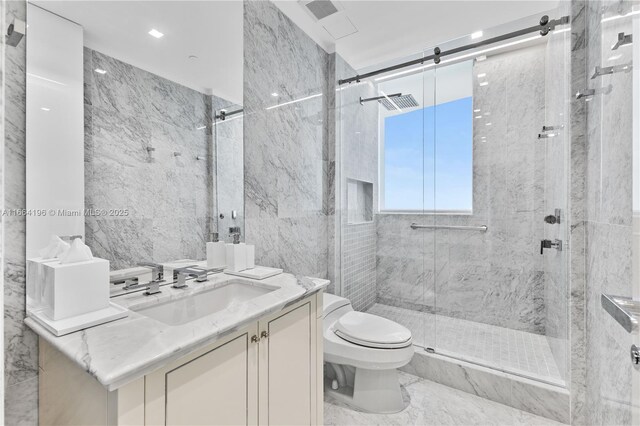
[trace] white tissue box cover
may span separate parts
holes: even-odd
[[[43,313],[54,320],[58,320],[109,308],[109,260],[94,257],[93,259],[74,263],[62,264],[58,261],[43,264],[44,278],[44,290],[42,302]]]
[[[42,296],[44,285],[44,275],[43,264],[53,262],[57,262],[58,258],[47,258],[37,257],[35,258],[27,259],[26,266],[27,308],[27,312],[34,310],[40,309],[42,302]]]

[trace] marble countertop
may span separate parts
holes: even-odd
[[[111,301],[131,310],[128,317],[59,337],[55,336],[28,316],[24,322],[40,336],[94,377],[110,391],[114,390],[161,367],[167,363],[187,354],[271,313],[279,311],[286,306],[323,289],[329,285],[329,281],[315,278],[299,280],[291,274],[282,274],[259,281],[236,277],[220,273],[209,276],[209,281],[201,283],[190,280],[188,289],[175,289],[168,285],[161,287],[162,293],[146,297],[140,292],[112,298]],[[171,326],[145,316],[134,310],[223,286],[231,280],[277,287],[277,289],[248,301],[229,306],[227,309],[181,325]]]

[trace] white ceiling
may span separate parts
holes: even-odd
[[[243,67],[243,12],[242,1],[79,1],[34,0],[34,4],[82,25],[84,29],[84,44],[88,47],[201,92],[210,93],[242,105]],[[147,32],[153,28],[165,34],[161,39],[152,38]],[[189,55],[196,55],[198,59],[189,59]]]
[[[485,29],[501,25],[520,18],[554,9],[559,1],[533,0],[490,1],[485,0],[443,1],[420,0],[416,1],[394,0],[379,1],[361,0],[342,0],[337,3],[359,32],[334,40],[319,22],[315,21],[298,0],[279,0],[274,2],[283,12],[328,52],[336,51],[352,66],[359,71],[368,67],[411,55],[441,43]]]

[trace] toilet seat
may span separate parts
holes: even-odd
[[[406,328],[399,324],[387,319],[378,316],[356,311],[350,311],[339,318],[335,323],[333,327],[333,332],[342,339],[354,344],[370,348],[385,349],[397,349],[411,346],[411,332]]]

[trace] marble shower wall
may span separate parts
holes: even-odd
[[[3,237],[5,242],[3,255],[4,277],[4,292],[5,414],[5,424],[18,425],[37,425],[38,393],[38,347],[37,336],[24,325],[25,309],[25,217],[3,217]],[[22,209],[25,205],[25,124],[26,88],[26,43],[24,38],[17,47],[4,46],[5,73],[4,148],[3,168],[4,178],[4,209]],[[4,29],[14,17],[26,21],[26,2],[22,1],[5,1]]]
[[[569,235],[569,281],[570,285],[569,322],[569,345],[571,349],[569,356],[568,385],[571,397],[570,401],[571,425],[587,425],[585,398],[586,389],[585,336],[586,330],[585,293],[586,271],[585,265],[586,241],[585,221],[586,165],[586,102],[570,96],[570,125],[569,168],[568,179],[569,207],[567,216],[570,228]],[[586,0],[572,0],[570,6],[571,27],[570,80],[570,94],[578,93],[588,87],[586,72],[587,39],[586,34]]]
[[[351,179],[371,183],[373,188],[373,206],[377,206],[378,200],[378,102],[371,102],[361,105],[358,99],[377,96],[377,89],[370,81],[340,86],[336,97],[339,113],[336,123],[337,132],[336,141],[342,160],[340,164],[339,217],[341,237],[341,290],[340,295],[349,299],[356,310],[365,310],[376,302],[377,285],[376,280],[376,214],[372,221],[360,223],[349,223],[347,211],[348,205],[347,181]],[[336,55],[336,71],[337,79],[343,79],[355,75],[356,71],[338,55]]]
[[[408,215],[380,214],[377,219],[377,267],[378,299],[381,303],[430,311],[434,311],[434,297],[437,293],[437,313],[540,334],[545,331],[545,313],[543,267],[539,247],[543,232],[544,146],[538,143],[537,136],[545,120],[545,81],[545,45],[540,45],[494,56],[474,64],[473,74],[486,73],[489,86],[473,85],[474,109],[480,109],[483,117],[474,120],[473,145],[473,215]],[[488,232],[445,230],[413,230],[409,227],[412,222],[443,225],[488,225]]]
[[[244,87],[245,211],[246,241],[256,245],[256,264],[282,268],[290,273],[328,277],[328,262],[329,165],[328,121],[332,95],[327,94],[334,87],[329,68],[331,62],[330,56],[301,30],[272,3],[265,1],[244,1]]]
[[[96,255],[110,260],[112,270],[133,266],[140,261],[167,261],[184,258],[204,259],[214,205],[212,177],[215,161],[210,122],[213,101],[211,97],[85,47],[85,208],[102,209],[129,209],[128,217],[87,217],[85,221],[86,241]],[[97,68],[107,70],[106,74],[94,73]],[[196,160],[197,156],[203,156],[208,160]]]
[[[595,67],[631,63],[633,48],[610,49],[620,33],[633,34],[631,17],[602,22],[603,18],[624,14],[631,10],[632,1],[588,1],[586,5],[587,33],[587,84],[598,92],[587,105],[586,198],[586,376],[585,423],[596,425],[606,424],[627,425],[632,422],[631,401],[632,375],[639,374],[630,364],[628,353],[632,340],[626,331],[602,309],[600,299],[602,293],[632,297],[632,211],[633,93],[632,73],[621,72],[592,79]]]

